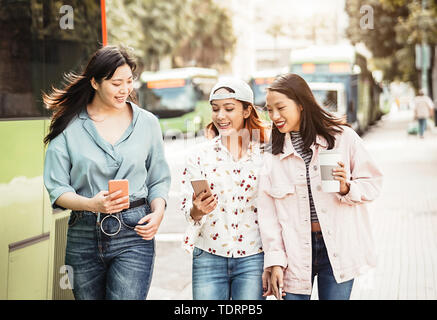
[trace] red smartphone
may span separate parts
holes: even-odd
[[[126,179],[122,179],[118,180],[110,180],[108,183],[108,189],[109,193],[112,193],[119,190],[122,190],[121,194],[116,197],[115,199],[116,199],[129,195],[129,187],[128,180]],[[128,209],[129,207],[129,200],[127,200],[126,206],[123,207],[123,209]]]

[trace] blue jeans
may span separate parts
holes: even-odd
[[[265,299],[262,295],[263,291],[262,282],[262,278],[264,258],[264,253],[259,253],[251,256],[234,258],[215,255],[195,247],[193,252],[192,279],[193,299],[198,300],[235,300],[260,300]]]
[[[152,276],[155,254],[155,246],[154,239],[148,241],[144,240],[133,230],[139,220],[151,211],[148,204],[127,210],[118,214],[121,223],[111,217],[107,218],[102,225],[104,231],[109,234],[115,233],[121,224],[120,233],[111,237],[106,235],[101,230],[95,213],[84,211],[72,211],[69,221],[65,261],[66,265],[71,267],[73,272],[69,277],[73,287],[73,294],[77,300],[119,300],[123,299],[136,300],[144,300],[148,292]]]
[[[332,268],[328,256],[325,244],[321,232],[312,232],[312,282],[313,284],[315,275],[317,275],[319,300],[349,300],[353,285],[353,279],[342,283],[337,283],[334,277]],[[287,293],[283,300],[310,300],[311,295],[307,295]]]
[[[420,137],[422,137],[423,136],[427,126],[427,119],[418,119],[418,132]]]

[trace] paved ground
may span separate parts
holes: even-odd
[[[437,299],[437,129],[433,128],[427,131],[424,139],[405,134],[407,125],[412,118],[411,110],[390,113],[369,130],[363,137],[365,144],[385,174],[384,187],[381,197],[371,205],[373,230],[378,254],[378,266],[366,275],[356,279],[352,293],[352,299]],[[173,174],[172,192],[167,215],[157,236],[155,270],[148,299],[192,299],[191,288],[191,257],[180,248],[180,238],[186,223],[177,211],[177,198],[178,192],[177,177],[183,158],[183,152],[186,148],[176,143],[169,143],[166,148]],[[318,296],[315,290],[313,297]]]

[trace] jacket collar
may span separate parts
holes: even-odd
[[[296,153],[296,151],[293,146],[291,139],[291,134],[287,133],[285,136],[284,142],[283,151],[284,152],[279,155],[280,160],[281,160],[287,157]],[[314,154],[315,148],[321,147],[325,150],[328,146],[328,144],[326,140],[321,136],[317,135],[315,144],[311,145],[310,147]]]

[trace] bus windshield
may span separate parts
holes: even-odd
[[[255,105],[262,107],[264,107],[265,103],[266,88],[270,85],[266,83],[267,84],[258,84],[260,85],[255,84],[252,88],[254,93],[254,101]]]
[[[194,110],[197,100],[195,89],[192,85],[186,85],[185,86],[175,87],[143,88],[144,92],[145,105],[148,110],[159,117],[163,118],[176,117]]]
[[[256,78],[252,80],[250,84],[254,94],[254,104],[264,109],[265,105],[266,88],[273,82],[275,78],[273,77],[269,77],[267,78]]]
[[[326,109],[330,112],[337,112],[338,110],[338,95],[336,90],[322,90],[318,89],[316,90],[312,90],[318,104]]]

